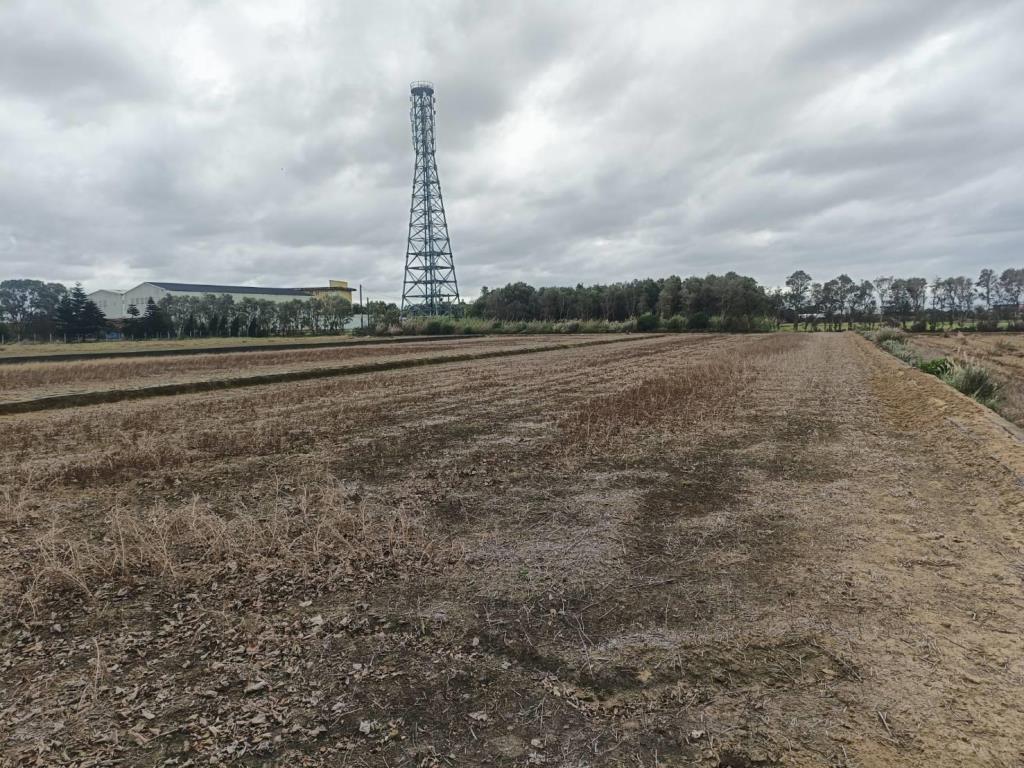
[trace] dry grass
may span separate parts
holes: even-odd
[[[336,343],[354,340],[352,336],[343,336],[240,338],[212,338],[135,341],[112,341],[69,344],[54,342],[38,342],[8,343],[0,346],[0,357],[15,357],[33,355],[43,356],[65,354],[98,354],[131,351],[188,350],[199,350],[222,347],[239,346],[272,348],[282,344],[305,343]]]
[[[920,644],[924,632],[986,632],[970,615],[1013,627],[1015,580],[992,581],[1004,561],[977,559],[988,525],[1005,549],[1007,530],[998,526],[1000,503],[1012,497],[991,463],[962,452],[966,439],[944,421],[893,423],[893,407],[920,421],[929,411],[897,385],[872,394],[896,381],[889,360],[842,334],[786,334],[767,337],[672,337],[408,370],[4,418],[0,450],[0,557],[4,562],[0,670],[0,763],[78,764],[485,765],[844,764],[830,733],[858,734],[846,764],[913,765],[935,760],[953,737],[1020,732],[1013,681],[972,666],[978,655]],[[976,726],[943,704],[968,668],[979,676]],[[1009,657],[1012,633],[963,640]],[[935,581],[920,563],[960,559]]]
[[[790,354],[798,345],[791,336],[775,335],[758,340],[757,347],[739,354],[726,347],[719,354],[710,349],[706,355],[665,360],[656,373],[642,371],[636,374],[633,381],[615,392],[591,398],[559,420],[560,435],[558,443],[567,452],[579,454],[608,449],[613,444],[632,452],[652,425],[658,425],[658,434],[678,433],[684,430],[697,429],[721,419],[736,408],[744,390],[753,385],[759,368],[758,361],[766,357]]]
[[[461,352],[508,349],[559,341],[550,338],[522,337],[497,338],[432,342],[427,344],[363,346],[208,355],[199,354],[180,357],[109,359],[57,362],[24,363],[0,366],[0,401],[101,389],[133,387],[156,383],[165,384],[238,376],[248,373],[267,373],[348,364],[357,364],[414,357],[425,358],[450,353],[456,349]]]
[[[614,393],[594,398],[561,419],[559,423],[561,434],[558,444],[567,452],[578,454],[608,449],[612,444],[621,443],[626,434],[635,439],[637,430],[658,423],[670,423],[678,428],[685,424],[692,425],[718,418],[746,383],[749,367],[744,360],[732,356],[687,366],[680,370],[651,378],[643,378]],[[635,447],[628,443],[630,451]]]
[[[286,573],[289,579],[308,580],[318,573],[339,569],[346,573],[434,567],[454,560],[451,544],[427,535],[420,520],[405,509],[373,509],[341,484],[328,479],[289,491],[279,487],[269,502],[255,509],[244,504],[220,510],[196,497],[190,503],[174,506],[162,502],[135,508],[121,500],[84,527],[65,520],[63,510],[33,524],[34,531],[21,554],[21,560],[8,574],[5,597],[36,614],[48,601],[71,590],[91,600],[98,587],[108,589],[145,580],[160,591],[172,592],[205,586],[228,574],[258,581],[273,572]],[[7,513],[4,518],[23,520],[23,516]]]

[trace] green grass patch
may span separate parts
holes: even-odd
[[[918,366],[921,370],[925,372],[940,378],[950,373],[953,367],[953,363],[948,358],[942,357],[920,362]]]
[[[920,359],[917,353],[912,349],[896,339],[888,338],[880,343],[880,346],[894,356],[916,367],[920,365]]]
[[[990,408],[994,409],[998,404],[1000,396],[1000,389],[998,384],[985,367],[971,363],[963,364],[952,362],[947,373],[943,374],[941,378],[956,389]]]

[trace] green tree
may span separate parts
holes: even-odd
[[[978,297],[984,304],[987,311],[991,311],[997,283],[996,273],[993,269],[986,268],[982,269],[976,282],[976,292]]]
[[[169,317],[164,309],[163,309],[150,297],[147,302],[145,312],[142,319],[142,326],[145,334],[150,337],[157,337],[168,335],[172,330],[172,324]]]
[[[139,338],[142,334],[141,324],[139,318],[141,313],[135,303],[127,305],[126,312],[128,316],[124,322],[124,332],[127,337],[133,339]]]
[[[342,330],[352,317],[352,305],[348,300],[337,294],[329,294],[312,299],[319,305],[319,314],[326,329],[332,332],[338,332]]]
[[[87,298],[82,307],[81,313],[78,319],[80,333],[85,336],[98,336],[107,328],[108,324],[106,317],[95,302]]]
[[[1000,275],[997,284],[997,290],[1000,301],[1014,318],[1018,315],[1022,294],[1024,294],[1024,269],[1011,269],[1004,270]]]
[[[858,285],[853,297],[853,311],[859,322],[872,322],[874,317],[876,306],[874,295],[875,290],[872,281],[864,280]]]
[[[852,328],[852,323],[853,299],[857,289],[857,284],[845,273],[836,278],[836,294],[839,306],[840,320],[841,323],[844,315],[846,317],[848,328]]]
[[[907,313],[911,315],[915,318],[920,318],[924,310],[928,294],[928,283],[925,278],[917,277],[912,277],[903,281],[907,302]]]
[[[57,327],[67,340],[78,340],[88,336],[98,335],[107,325],[106,319],[99,307],[91,300],[86,295],[80,284],[76,284],[70,292],[63,295],[56,306],[55,314]]]
[[[65,286],[59,283],[50,283],[29,279],[8,279],[0,282],[0,320],[6,323],[16,335],[23,336],[32,333],[43,335],[52,332],[56,327],[56,315],[59,302],[67,293]]]
[[[69,294],[65,293],[61,298],[56,309],[56,316],[57,326],[59,330],[64,336],[66,340],[74,340],[78,334],[76,313]]]
[[[799,315],[804,312],[808,301],[812,277],[803,270],[797,270],[785,279],[787,291],[784,298],[785,306],[793,314],[794,330],[798,330],[799,320]]]
[[[895,280],[893,276],[878,276],[874,281],[874,285],[878,298],[878,302],[880,319],[884,321],[886,317],[893,313],[892,298],[892,287]]]
[[[682,313],[683,307],[683,286],[682,281],[677,275],[672,275],[664,280],[657,301],[657,312],[660,317],[666,319]]]
[[[965,276],[958,276],[950,279],[950,283],[953,311],[959,314],[961,326],[972,312],[975,297],[973,280]]]
[[[843,304],[840,285],[837,279],[826,281],[821,287],[819,301],[819,307],[824,317],[826,325],[826,330],[833,329],[838,321],[841,325]]]

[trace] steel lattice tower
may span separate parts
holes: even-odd
[[[411,122],[415,159],[404,282],[401,307],[402,315],[442,315],[451,313],[454,305],[460,300],[435,156],[435,101],[432,83],[419,81],[411,83]]]

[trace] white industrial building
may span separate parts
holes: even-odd
[[[279,288],[162,282],[145,282],[127,291],[97,290],[89,295],[108,319],[123,319],[128,317],[128,307],[133,305],[143,314],[150,298],[156,303],[166,296],[181,297],[201,297],[209,295],[229,295],[236,303],[245,299],[266,300],[276,302],[284,302],[296,300],[307,300],[313,296],[338,293],[351,303],[353,290],[346,281],[330,280],[328,286],[305,288]]]
[[[109,290],[99,290],[88,294],[88,298],[92,300],[99,308],[107,318],[118,319],[125,317],[124,292]]]

